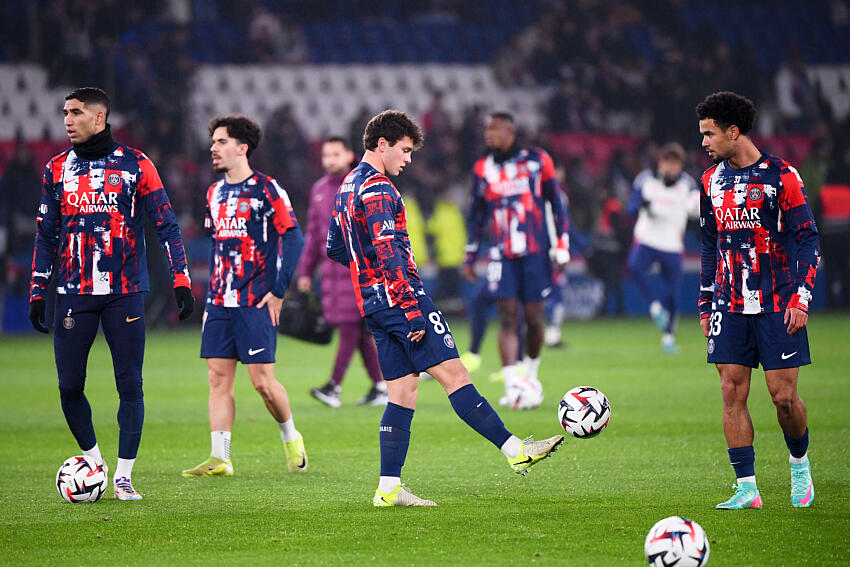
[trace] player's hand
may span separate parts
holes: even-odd
[[[410,331],[406,337],[413,342],[418,342],[425,336],[425,318],[421,315],[419,315],[409,320],[410,327]]]
[[[787,326],[787,333],[791,336],[801,329],[806,327],[808,316],[807,312],[796,308],[787,308],[784,314],[784,322]]]
[[[303,293],[307,293],[311,291],[312,283],[312,279],[308,276],[300,276],[297,280],[297,289]]]
[[[553,262],[556,271],[561,272],[565,269],[567,264],[570,260],[571,257],[568,249],[560,248],[550,248],[550,257]]]
[[[461,268],[463,276],[469,281],[474,284],[478,281],[474,271],[472,264],[468,264],[464,263]]]
[[[278,298],[270,292],[268,292],[257,305],[256,308],[260,309],[267,306],[269,312],[271,323],[276,328],[279,323],[279,317],[283,301],[283,298]]]
[[[30,303],[29,318],[35,330],[36,330],[42,333],[48,333],[49,331],[48,327],[44,324],[45,320],[46,303],[44,299],[35,299]]]
[[[190,288],[185,286],[175,287],[174,292],[178,310],[178,316],[180,320],[185,320],[191,315],[194,310],[195,300]]]
[[[709,335],[710,318],[700,318],[699,323],[705,337],[707,338]]]

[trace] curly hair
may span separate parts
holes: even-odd
[[[744,96],[728,91],[723,91],[709,95],[700,103],[696,107],[696,113],[699,119],[713,119],[718,126],[724,130],[733,125],[737,125],[741,133],[746,135],[753,127],[757,111],[752,101]]]
[[[235,139],[241,144],[243,143],[248,145],[248,149],[246,154],[249,158],[252,152],[257,148],[261,139],[262,135],[261,129],[258,124],[245,115],[232,114],[228,115],[217,116],[210,121],[209,128],[210,137],[218,127],[225,127],[228,136]]]
[[[363,143],[366,150],[374,150],[377,146],[380,138],[385,138],[391,146],[396,144],[399,140],[406,136],[410,137],[416,149],[420,148],[424,140],[424,136],[420,127],[405,113],[401,111],[389,109],[382,112],[370,119],[365,129]]]

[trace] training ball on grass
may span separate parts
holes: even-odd
[[[107,475],[102,466],[89,456],[75,456],[66,460],[58,470],[56,478],[56,485],[57,489],[64,500],[71,503],[78,503],[95,502],[101,498],[108,485]]]
[[[611,416],[610,404],[604,394],[595,388],[587,386],[579,386],[568,391],[560,402],[558,410],[559,421],[566,432],[578,438],[588,438],[596,436],[606,428]]]
[[[700,567],[707,564],[710,550],[708,541],[704,530],[695,522],[686,518],[677,516],[671,516],[656,523],[649,532],[645,541],[645,556],[649,564],[655,567]]]

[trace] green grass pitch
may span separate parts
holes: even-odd
[[[233,434],[234,477],[183,479],[179,473],[209,455],[206,365],[198,357],[199,331],[152,332],[148,335],[145,366],[146,422],[133,482],[145,498],[140,502],[116,502],[109,493],[93,506],[64,504],[54,487],[55,472],[64,459],[79,452],[61,414],[50,337],[1,337],[0,355],[0,559],[7,565],[46,565],[68,560],[88,564],[423,565],[450,564],[641,565],[645,533],[658,519],[681,514],[701,523],[711,542],[710,565],[850,565],[850,436],[847,429],[850,410],[850,317],[815,313],[808,326],[815,365],[802,369],[799,389],[808,406],[816,503],[810,510],[790,507],[787,453],[760,370],[755,371],[750,406],[756,432],[757,474],[765,509],[737,512],[716,512],[713,505],[729,497],[734,480],[722,435],[719,380],[714,368],[705,363],[704,341],[694,320],[681,321],[679,355],[661,355],[658,334],[648,319],[621,319],[566,324],[566,350],[544,350],[541,374],[547,396],[541,409],[525,412],[499,411],[508,428],[518,435],[550,436],[560,432],[555,410],[561,395],[575,385],[599,387],[611,400],[613,415],[607,431],[590,440],[567,439],[559,452],[522,477],[511,472],[500,452],[458,420],[438,383],[422,382],[404,480],[415,492],[440,504],[434,509],[376,509],[370,505],[378,474],[378,423],[382,409],[353,404],[369,387],[358,357],[343,384],[343,408],[334,411],[311,399],[307,390],[326,381],[335,349],[279,339],[277,376],[288,389],[298,429],[304,434],[311,465],[306,475],[287,474],[279,433],[241,367],[237,375],[237,416]],[[116,397],[107,345],[99,336],[90,356],[87,392],[92,404],[99,443],[112,469],[117,455]],[[494,405],[502,388],[486,379],[498,367],[494,326],[485,342],[484,367],[472,376],[479,389]],[[468,328],[459,321],[453,330],[462,348],[468,341]]]

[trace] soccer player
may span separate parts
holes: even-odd
[[[375,339],[384,378],[387,382],[389,400],[380,423],[379,434],[381,459],[379,483],[373,498],[374,506],[434,506],[435,502],[417,497],[401,483],[401,472],[409,445],[411,424],[417,399],[419,372],[427,370],[445,389],[452,407],[461,419],[501,450],[515,472],[524,474],[536,463],[550,454],[564,439],[560,435],[541,441],[521,440],[509,432],[493,409],[471,384],[467,370],[460,361],[451,332],[443,316],[426,293],[421,282],[408,237],[404,202],[387,175],[396,176],[411,162],[412,152],[422,145],[423,136],[419,127],[403,112],[387,109],[369,120],[364,133],[365,153],[361,162],[345,179],[336,196],[334,215],[329,228],[327,251],[329,257],[349,267],[360,311]]]
[[[498,403],[520,409],[537,408],[542,402],[542,386],[537,378],[543,339],[545,298],[550,293],[552,260],[561,271],[569,260],[568,218],[561,199],[554,164],[550,156],[540,148],[519,146],[513,116],[507,113],[493,113],[489,118],[485,131],[485,140],[490,154],[476,162],[473,172],[473,197],[467,220],[468,232],[467,256],[463,269],[465,276],[474,283],[473,265],[482,245],[482,235],[488,231],[491,243],[483,247],[490,251],[491,262],[488,268],[488,280],[497,302],[499,317],[499,347],[506,394]],[[516,331],[521,303],[526,324],[526,352],[524,376],[520,376],[517,367],[519,348]],[[546,223],[546,203],[552,208],[557,242],[551,242]],[[519,392],[523,391],[524,377],[535,392],[529,403],[519,401]]]
[[[88,354],[101,325],[112,356],[119,403],[117,418],[119,426],[118,460],[113,479],[116,500],[142,500],[132,484],[132,471],[140,443],[144,417],[142,375],[145,335],[144,292],[149,291],[144,240],[143,210],[154,225],[170,266],[180,320],[190,316],[195,306],[179,227],[158,172],[148,157],[140,151],[113,140],[109,122],[110,102],[107,94],[99,88],[82,87],[67,94],[63,110],[65,127],[73,147],[52,158],[46,167],[37,219],[30,292],[30,319],[35,329],[48,334],[45,318],[47,290],[57,253],[59,257],[56,285],[54,350],[62,409],[70,429],[83,453],[108,469],[95,437],[91,408],[84,392]]]
[[[679,288],[682,280],[682,256],[684,249],[684,235],[688,217],[698,218],[699,212],[699,194],[695,180],[683,170],[685,151],[679,144],[672,142],[660,147],[656,170],[644,170],[635,178],[632,196],[626,212],[632,217],[637,216],[634,231],[634,242],[629,257],[628,265],[633,278],[643,296],[649,301],[650,314],[657,327],[662,331],[662,350],[667,353],[677,353],[678,348],[675,342],[675,331],[677,324]],[[663,283],[663,290],[660,296],[653,290],[647,276],[650,269],[656,262],[660,267]]]
[[[286,390],[274,375],[276,335],[283,298],[294,272],[304,241],[287,193],[276,180],[253,169],[249,163],[249,157],[259,144],[261,133],[259,126],[246,116],[228,115],[213,118],[209,126],[212,165],[215,172],[224,174],[224,178],[209,187],[206,194],[205,229],[212,240],[210,254],[210,280],[202,329],[201,358],[206,358],[210,385],[209,414],[211,433],[211,456],[194,468],[182,471],[184,477],[198,476],[233,475],[234,469],[230,458],[231,432],[235,416],[234,383],[237,360],[246,365],[251,382],[279,427],[289,472],[305,472],[308,465],[303,438],[295,426]]]
[[[791,502],[794,507],[809,507],[815,499],[808,456],[807,409],[797,390],[799,367],[811,363],[806,327],[820,253],[818,235],[802,181],[796,169],[780,158],[761,152],[748,136],[757,112],[751,100],[729,91],[712,94],[696,106],[703,146],[715,164],[701,176],[700,208],[702,235],[702,264],[699,300],[700,325],[707,340],[707,362],[715,363],[721,379],[723,402],[723,425],[729,457],[738,481],[734,495],[717,509],[762,508],[763,502],[757,487],[754,468],[753,427],[747,405],[752,369],[761,364],[790,456],[791,480]]]
[[[327,228],[333,213],[335,195],[345,176],[350,170],[355,157],[346,139],[341,137],[330,137],[322,144],[321,159],[326,175],[316,181],[311,190],[308,214],[308,225],[303,253],[299,261],[297,285],[299,290],[309,292],[312,286],[312,276],[318,266],[321,276],[321,294],[324,317],[329,324],[338,326],[339,332],[339,345],[330,380],[323,386],[311,389],[311,396],[332,408],[340,407],[341,383],[355,349],[359,350],[365,367],[372,383],[370,390],[356,403],[383,406],[387,402],[386,387],[381,375],[377,351],[373,340],[360,314],[352,288],[349,270],[328,259],[324,252],[327,238]]]

